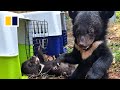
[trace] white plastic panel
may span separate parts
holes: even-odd
[[[17,33],[18,31],[18,43],[21,44],[25,44],[25,20],[21,19],[19,21],[19,27],[16,29],[18,29]]]
[[[48,30],[49,36],[55,36],[62,35],[61,20],[60,15],[60,11],[38,11],[34,12],[22,13],[23,16],[24,14],[25,18],[29,18],[31,20],[35,20],[44,21],[44,20],[48,22]]]
[[[18,55],[18,42],[17,31],[17,27],[6,27],[4,24],[4,15],[12,15],[12,13],[11,12],[7,12],[1,11],[0,14],[0,56],[14,56]]]
[[[3,28],[0,24],[1,29],[0,30],[0,56],[13,56],[18,55],[18,43],[17,32],[17,28],[15,27],[10,27],[12,28],[8,27],[4,27],[3,25]]]

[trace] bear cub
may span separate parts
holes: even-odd
[[[108,79],[108,75],[107,71],[109,68],[113,60],[113,58],[112,54],[107,45],[106,38],[107,31],[109,19],[114,15],[114,11],[69,11],[69,15],[72,20],[73,26],[74,45],[73,51],[70,53],[65,53],[60,55],[57,59],[58,62],[61,62],[73,64],[78,64],[78,66],[74,72],[68,79]]]

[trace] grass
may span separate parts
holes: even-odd
[[[73,48],[71,48],[67,47],[67,53],[68,53],[72,52]]]
[[[112,51],[115,61],[120,61],[120,44],[113,44],[109,46]]]
[[[116,11],[116,22],[120,23],[120,11]]]

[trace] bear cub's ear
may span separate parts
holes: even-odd
[[[78,11],[68,11],[70,18],[74,20],[78,13]]]
[[[100,17],[104,20],[106,20],[110,18],[114,15],[115,11],[99,11]]]

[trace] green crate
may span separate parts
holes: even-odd
[[[21,74],[21,69],[20,65],[19,56],[3,57],[0,56],[0,79],[20,79],[22,75]]]

